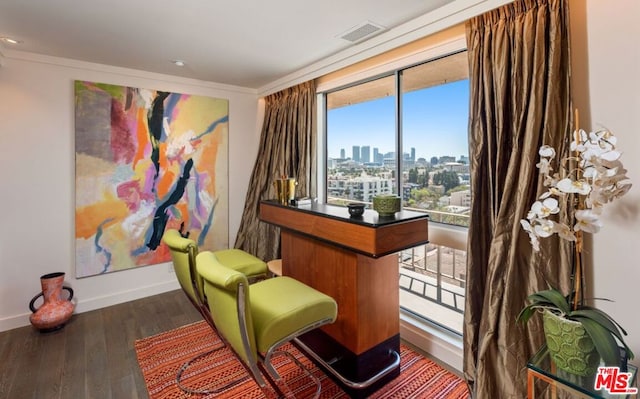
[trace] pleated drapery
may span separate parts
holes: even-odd
[[[567,153],[572,124],[568,19],[568,5],[562,0],[520,0],[472,19],[466,25],[470,74],[470,111],[469,134],[472,199],[467,258],[467,285],[464,332],[464,372],[474,398],[486,399],[526,398],[526,362],[544,342],[541,323],[537,316],[525,326],[516,323],[516,317],[526,303],[526,296],[552,285],[568,293],[571,277],[571,245],[555,237],[541,240],[541,252],[533,253],[527,234],[523,231],[519,222],[526,214],[539,193],[543,192],[537,168],[539,146],[543,144],[554,146],[560,156]]]
[[[296,197],[316,197],[316,101],[315,82],[309,81],[265,97],[265,112],[258,153],[248,188],[243,215],[235,244],[236,248],[242,249],[266,261],[279,257],[280,234],[278,227],[259,221],[259,205],[261,200],[276,198],[273,182],[283,176],[296,178],[298,182]]]

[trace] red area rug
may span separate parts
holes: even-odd
[[[205,322],[201,321],[136,341],[135,348],[141,370],[151,399],[198,398],[263,398],[264,394],[252,379],[248,378],[241,383],[216,395],[201,396],[191,395],[180,390],[175,381],[176,374],[182,365],[190,359],[221,344],[220,339]],[[466,385],[463,380],[405,346],[401,344],[401,375],[373,394],[371,398],[420,398],[465,399],[469,397]],[[229,349],[224,348],[194,363],[183,376],[183,385],[192,389],[221,387],[230,381],[247,374],[245,370]],[[296,398],[310,398],[315,392],[315,387],[309,378],[285,356],[275,357],[274,365]],[[322,372],[306,357],[292,345],[288,345],[283,348],[292,353],[321,380],[322,388],[321,398],[348,398],[347,394]]]

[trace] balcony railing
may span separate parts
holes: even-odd
[[[466,280],[465,270],[466,252],[433,244],[426,244],[399,253],[399,287],[401,291],[400,304],[403,309],[457,333],[461,335],[465,300],[465,286]]]

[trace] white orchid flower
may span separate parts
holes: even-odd
[[[547,175],[552,171],[552,168],[549,159],[545,158],[541,158],[539,163],[535,165],[540,171],[540,173]]]
[[[569,241],[576,241],[576,239],[575,235],[571,229],[570,228],[570,227],[565,224],[559,223],[554,223],[554,230],[561,238],[566,240]]]
[[[544,145],[540,147],[539,151],[539,155],[544,158],[554,158],[556,154],[555,150],[552,146]]]
[[[590,184],[585,181],[577,180],[579,181],[574,181],[569,178],[566,178],[559,181],[556,185],[557,189],[563,192],[568,194],[575,193],[582,195],[588,195],[591,190]]]
[[[536,166],[544,177],[543,184],[547,189],[532,205],[527,214],[527,220],[521,220],[522,228],[528,233],[534,251],[539,251],[539,239],[556,234],[564,240],[577,241],[576,232],[597,233],[603,224],[600,220],[604,205],[620,197],[628,192],[632,185],[620,160],[621,152],[616,149],[617,139],[609,130],[602,129],[590,133],[580,130],[575,131],[570,145],[571,155],[558,161],[559,166],[552,162],[556,155],[555,148],[545,145],[539,149],[540,160]],[[552,216],[559,213],[561,207],[574,207],[574,220],[568,224],[562,223]],[[563,173],[561,177],[558,172],[551,174],[555,167]],[[575,195],[577,202],[572,202]]]
[[[553,198],[547,198],[543,201],[537,201],[532,205],[531,210],[533,212],[541,218],[545,218],[560,211],[557,199]]]
[[[588,179],[592,179],[597,177],[599,173],[595,166],[590,166],[586,168],[585,168],[583,172],[583,177]]]
[[[554,222],[549,220],[538,220],[539,224],[537,224],[533,226],[535,234],[539,237],[545,238],[550,236],[555,232],[554,229]]]
[[[599,158],[604,160],[607,161],[614,161],[620,158],[621,154],[620,152],[613,150],[608,150],[610,151],[605,151],[600,154]]]
[[[575,215],[576,223],[574,227],[574,231],[583,231],[589,233],[597,233],[602,225],[601,221],[599,219],[599,215],[590,209],[586,209],[582,210],[576,210]]]

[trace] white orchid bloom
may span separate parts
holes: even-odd
[[[599,158],[606,161],[614,161],[619,159],[621,155],[621,153],[617,151],[613,150],[608,150],[610,151],[605,151],[600,154]]]
[[[538,220],[539,224],[537,224],[533,226],[535,234],[539,237],[545,238],[550,236],[555,232],[554,229],[554,222],[547,220]]]
[[[566,240],[569,241],[576,241],[576,238],[573,232],[570,228],[570,227],[565,224],[559,223],[554,223],[554,230],[561,238]]]
[[[535,165],[540,171],[540,173],[547,175],[553,170],[550,163],[549,159],[545,158],[541,158],[539,163]]]
[[[566,178],[559,181],[556,185],[557,189],[563,192],[568,194],[575,193],[582,195],[588,195],[591,190],[590,184],[585,181],[577,180],[579,181],[574,181],[569,178]]]
[[[580,157],[583,161],[581,162],[581,166],[586,166],[594,162],[601,157],[601,155],[604,151],[598,147],[588,146],[583,149],[580,153]]]
[[[554,158],[556,154],[555,150],[552,146],[544,145],[540,147],[539,151],[539,155],[544,158]]]
[[[558,201],[554,198],[547,198],[543,201],[537,201],[532,205],[531,210],[533,212],[541,218],[545,218],[553,214],[557,214],[560,210],[558,206]]]
[[[586,209],[582,210],[576,210],[575,215],[576,223],[574,227],[574,231],[583,231],[589,233],[597,233],[602,225],[601,221],[599,219],[599,215],[590,209]]]
[[[592,179],[597,177],[599,173],[595,166],[590,166],[583,170],[583,177],[588,179]]]
[[[539,149],[540,160],[536,166],[544,177],[543,184],[547,189],[532,205],[527,214],[527,220],[521,220],[522,228],[528,233],[534,251],[539,251],[539,239],[556,234],[564,240],[577,241],[576,232],[597,233],[603,224],[600,220],[604,205],[620,197],[628,192],[632,185],[620,160],[621,152],[616,150],[617,139],[609,130],[602,129],[588,134],[583,130],[575,131],[569,148],[575,153],[558,161],[559,166],[552,162],[556,155],[555,149],[545,145]],[[574,219],[570,224],[561,223],[551,216],[560,212],[560,206],[574,208]],[[551,174],[555,167],[562,172],[562,177],[557,173]],[[572,202],[575,195],[577,202]]]

